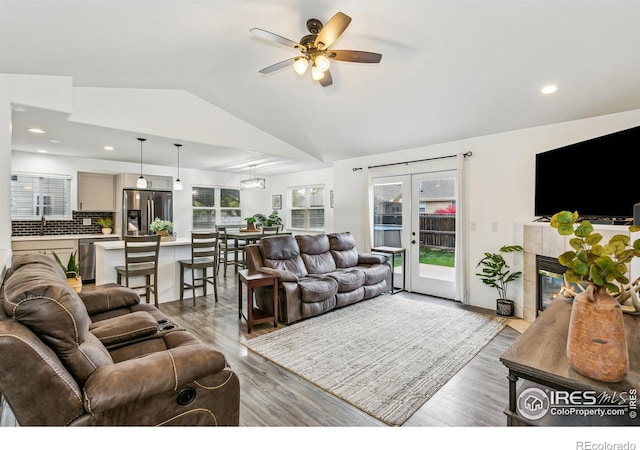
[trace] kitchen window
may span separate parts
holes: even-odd
[[[48,219],[61,220],[72,220],[71,201],[71,176],[65,175],[57,175],[22,173],[13,173],[11,179],[11,220],[40,220],[43,216]]]
[[[324,229],[324,185],[314,185],[310,186],[301,186],[288,188],[289,199],[290,203],[290,217],[291,229],[300,230],[314,230],[316,231]]]
[[[192,203],[193,217],[192,228],[195,230],[211,230],[215,229],[216,224],[238,224],[241,222],[240,189],[199,186],[194,186],[192,190]]]

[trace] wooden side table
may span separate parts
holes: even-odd
[[[384,254],[391,255],[391,260],[392,280],[391,293],[394,294],[405,290],[406,282],[406,249],[395,247],[381,246],[379,247],[375,247],[370,250],[373,252],[380,253]],[[394,278],[395,262],[396,256],[402,256],[402,288],[396,288],[394,284]]]
[[[242,269],[238,271],[238,294],[239,320],[243,317],[242,301],[243,293],[243,284],[247,289],[247,314],[246,318],[248,334],[252,332],[252,325],[274,321],[273,322],[275,328],[278,324],[278,276],[259,272],[251,272],[247,269]],[[254,308],[254,287],[273,286],[273,314],[271,315],[262,310]]]

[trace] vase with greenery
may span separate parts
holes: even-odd
[[[250,230],[255,230],[255,224],[257,220],[256,217],[252,216],[248,216],[250,217],[245,217],[245,221],[247,222],[247,229]]]
[[[77,251],[73,251],[70,255],[68,260],[66,264],[62,262],[59,256],[54,252],[51,252],[55,260],[65,273],[68,283],[76,292],[80,292],[82,287],[82,282],[80,274],[80,264],[86,257],[85,255],[80,262],[77,258]]]
[[[166,236],[173,234],[174,225],[171,221],[163,220],[159,218],[155,218],[149,225],[149,232]]]
[[[103,234],[110,234],[112,230],[113,224],[113,218],[111,217],[101,217],[96,220],[96,224],[100,226],[101,226]]]
[[[493,253],[485,252],[483,257],[478,263],[476,268],[482,266],[482,271],[475,274],[480,277],[483,283],[496,289],[498,296],[497,301],[498,313],[502,312],[501,305],[507,304],[511,310],[513,303],[507,296],[507,284],[521,277],[522,273],[521,271],[512,272],[510,267],[502,254],[506,253],[521,252],[523,247],[516,245],[505,245],[500,248],[498,253]],[[510,314],[500,314],[503,315],[512,315]]]
[[[550,224],[561,236],[574,236],[568,241],[571,249],[561,254],[558,258],[559,263],[566,267],[564,292],[575,293],[570,319],[567,346],[567,356],[570,366],[580,374],[603,382],[618,382],[624,379],[629,369],[628,353],[623,316],[623,304],[631,312],[636,313],[640,312],[640,304],[638,297],[640,277],[631,283],[629,276],[631,259],[640,256],[640,238],[631,243],[630,235],[614,234],[605,244],[602,234],[595,232],[592,224],[587,220],[580,220],[578,212],[562,211],[552,216]],[[582,292],[576,293],[568,286],[570,282],[587,285]],[[639,226],[629,226],[629,232],[640,231]]]

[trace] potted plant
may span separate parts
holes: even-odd
[[[523,247],[518,245],[501,246],[499,253],[491,253],[485,252],[483,257],[478,263],[476,267],[482,266],[482,271],[476,274],[484,284],[495,288],[498,294],[497,303],[497,314],[502,315],[509,316],[513,315],[513,301],[507,298],[507,284],[517,279],[522,275],[522,271],[511,272],[510,268],[503,256],[504,253],[518,252],[523,251]]]
[[[631,283],[627,276],[632,259],[640,256],[640,239],[636,239],[632,244],[629,235],[614,234],[607,243],[602,243],[603,236],[595,231],[589,220],[579,220],[578,212],[562,211],[552,216],[550,224],[562,236],[574,236],[568,241],[572,249],[558,256],[559,263],[567,268],[565,275],[566,281],[587,284],[584,292],[576,294],[572,306],[567,345],[567,357],[572,368],[583,375],[598,380],[608,382],[618,382],[623,380],[629,369],[629,364],[622,305],[631,300],[630,310],[635,313],[640,312],[640,304],[638,297],[640,278]],[[640,232],[640,226],[629,226],[629,232]],[[566,292],[572,290],[565,285]]]
[[[96,220],[96,224],[102,227],[102,233],[106,235],[111,234],[114,221],[113,223],[113,218],[111,217],[101,217]]]
[[[253,216],[256,220],[257,226],[261,227],[264,226],[276,226],[274,225],[282,226],[282,220],[279,216],[277,211],[273,210],[269,216],[263,215],[265,214],[258,213]]]
[[[155,218],[149,225],[149,232],[152,233],[159,234],[163,236],[161,239],[168,237],[173,234],[174,225],[171,221],[163,220],[159,218]]]
[[[247,223],[247,230],[251,230],[251,231],[255,230],[255,224],[257,220],[256,217],[252,216],[248,216],[250,217],[245,217],[245,219]]]
[[[73,251],[70,255],[67,263],[65,265],[60,258],[55,252],[51,252],[58,265],[62,268],[65,273],[67,280],[68,284],[77,292],[81,292],[82,284],[80,273],[80,265],[81,261],[78,261],[76,257],[77,255],[77,251]]]

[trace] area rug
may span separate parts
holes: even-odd
[[[418,300],[386,295],[345,307],[248,340],[245,344],[248,348],[362,410],[387,424],[397,426],[401,425],[505,327],[507,321],[502,318],[485,315],[456,307],[442,306],[428,300]]]

